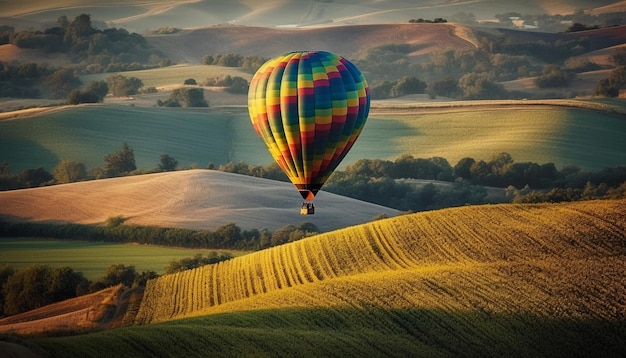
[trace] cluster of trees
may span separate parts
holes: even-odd
[[[420,18],[416,19],[411,19],[410,18],[409,23],[445,23],[449,22],[445,19],[443,18],[436,18],[432,20]]]
[[[610,59],[617,67],[609,75],[609,77],[599,80],[595,88],[595,94],[597,95],[609,97],[615,97],[619,96],[620,89],[626,88],[626,48],[622,47],[619,47],[611,54]]]
[[[53,267],[46,265],[33,265],[17,270],[12,266],[4,264],[0,266],[0,317],[18,314],[50,304],[101,290],[101,289],[121,284],[127,287],[145,286],[146,280],[158,277],[155,271],[137,272],[133,265],[128,266],[121,264],[111,265],[106,271],[103,277],[95,281],[91,281],[85,278],[83,274],[74,270],[68,266]]]
[[[209,107],[208,101],[204,98],[204,90],[201,88],[195,88],[184,87],[175,89],[171,92],[169,97],[165,101],[158,99],[156,104],[160,107],[180,107],[184,104],[186,107]]]
[[[202,57],[202,63],[206,65],[215,65],[227,67],[241,67],[248,72],[253,73],[257,71],[268,59],[260,56],[243,56],[239,54],[234,54],[226,54],[206,55]]]
[[[371,94],[372,98],[378,99],[398,97],[411,94],[420,94],[424,93],[427,86],[425,82],[421,81],[415,77],[404,76],[406,77],[393,81],[384,80],[371,86]]]
[[[508,188],[508,194],[513,197],[512,203],[530,203],[553,202],[564,202],[586,200],[590,200],[602,198],[622,198],[626,197],[626,181],[620,185],[610,186],[602,181],[598,186],[588,181],[583,188],[553,188],[549,190],[533,190],[529,187],[525,187],[519,190],[515,188]]]
[[[129,147],[125,142],[120,149],[104,156],[104,167],[93,168],[88,172],[84,164],[73,160],[63,159],[49,172],[41,167],[33,169],[27,169],[18,174],[13,175],[10,171],[9,165],[5,160],[0,165],[0,190],[9,190],[75,182],[91,179],[113,177],[125,175],[134,171],[137,169],[135,162],[134,153],[133,149]],[[159,162],[158,171],[170,170],[174,170],[177,164],[176,160],[168,155],[162,154]]]
[[[417,85],[418,89],[409,93],[428,93],[432,98],[440,96],[462,99],[534,98],[537,94],[506,91],[500,82],[536,76],[535,82],[539,88],[562,88],[568,85],[577,73],[600,69],[601,66],[588,60],[575,57],[591,46],[590,40],[563,40],[522,42],[509,40],[505,37],[494,39],[483,36],[480,48],[464,51],[458,51],[450,49],[438,51],[431,54],[427,63],[416,63],[408,56],[417,49],[416,45],[404,44],[384,45],[368,49],[355,56],[354,62],[364,73],[372,88],[372,98],[376,99],[404,95],[408,92],[390,90],[398,81],[407,85],[410,78],[411,87]],[[598,94],[618,92],[623,86],[619,79],[622,72],[618,70],[608,79],[601,81],[603,88],[610,88],[610,91],[595,90]],[[618,48],[612,58],[614,63],[619,66],[624,50]],[[426,84],[425,90],[420,88]]]
[[[128,77],[118,74],[109,76],[103,81],[91,81],[81,90],[82,83],[78,77],[78,71],[70,69],[51,70],[44,66],[33,64],[13,65],[0,63],[0,97],[25,97],[36,98],[42,95],[40,88],[45,92],[46,97],[58,99],[65,99],[67,104],[92,103],[102,102],[104,98],[109,92],[116,96],[129,96],[139,93],[143,86],[143,82],[139,78],[133,77]]]
[[[226,87],[226,91],[230,93],[237,94],[247,94],[249,86],[249,84],[247,80],[239,76],[221,75],[223,76],[219,76],[211,78],[207,78],[203,85],[206,86],[213,86]]]
[[[103,225],[57,224],[26,222],[2,222],[0,229],[0,236],[25,237],[44,237],[71,240],[82,240],[102,242],[125,243],[133,243],[192,248],[218,249],[255,250],[267,248],[298,240],[319,233],[319,229],[314,224],[308,223],[302,223],[298,225],[288,225],[271,232],[265,228],[259,229],[243,230],[234,223],[224,225],[212,231],[208,230],[196,230],[177,228],[151,227],[124,224],[125,219],[120,217],[111,217]]]
[[[218,254],[215,250],[206,255],[199,253],[194,256],[189,258],[185,258],[178,260],[171,260],[168,264],[165,269],[165,274],[170,274],[187,270],[192,269],[203,266],[217,263],[223,261],[231,259],[233,256],[228,253],[224,253]]]
[[[12,44],[18,47],[40,49],[47,52],[59,52],[68,54],[74,63],[70,68],[54,69],[42,64],[30,63],[15,65],[7,63],[0,63],[0,96],[37,98],[43,96],[54,98],[65,98],[80,86],[79,75],[86,73],[116,72],[149,68],[171,65],[171,61],[164,58],[162,54],[150,47],[145,39],[140,35],[116,28],[100,30],[93,27],[89,15],[82,14],[70,22],[64,15],[59,18],[56,26],[42,31],[16,31],[12,26],[0,26],[0,44]],[[87,93],[74,92],[68,102],[75,103],[98,101],[92,95],[98,91],[87,91]]]
[[[169,61],[162,57],[161,53],[150,47],[144,37],[136,33],[130,33],[124,29],[113,28],[100,30],[93,26],[90,15],[82,14],[75,17],[73,21],[69,21],[66,16],[59,17],[56,26],[40,31],[17,31],[11,26],[0,26],[0,44],[12,44],[20,48],[30,48],[41,49],[49,53],[58,52],[71,54],[72,60],[84,70],[90,73],[114,72],[169,65]]]
[[[508,12],[494,15],[499,20],[496,26],[501,27],[515,27],[512,19],[518,19],[523,20],[525,24],[530,24],[538,27],[539,31],[550,32],[554,32],[569,31],[567,32],[580,31],[603,27],[608,27],[626,24],[626,12],[612,12],[593,14],[582,10],[578,10],[570,14],[565,15],[557,14],[524,14],[517,12]],[[474,24],[476,23],[474,14],[469,14],[472,16],[453,16],[454,20],[467,20],[459,22]],[[581,24],[595,24],[589,26]]]

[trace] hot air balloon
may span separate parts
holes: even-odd
[[[364,77],[358,68],[346,59],[333,53],[322,51],[299,51],[285,54],[271,59],[261,66],[251,80],[248,96],[248,107],[252,125],[267,147],[273,158],[295,186],[305,201],[301,209],[301,214],[314,214],[314,208],[312,200],[351,148],[360,134],[368,117],[370,102],[369,88]]]

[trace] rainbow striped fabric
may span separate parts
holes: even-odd
[[[269,60],[258,70],[251,81],[248,96],[248,109],[254,129],[264,142],[272,156],[300,192],[305,200],[312,200],[316,194],[350,149],[362,131],[369,112],[370,98],[369,88],[364,77],[358,68],[343,57],[324,51],[302,51],[288,53]]]

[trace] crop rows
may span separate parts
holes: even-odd
[[[626,254],[626,200],[557,204],[527,205],[498,205],[459,208],[408,215],[336,231],[215,264],[149,281],[135,323],[147,323],[224,310],[301,306],[305,304],[324,307],[340,306],[425,307],[503,312],[520,310],[555,316],[623,316],[626,303],[619,300],[619,296],[626,288],[623,261]]]

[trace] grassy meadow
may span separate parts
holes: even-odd
[[[197,254],[205,255],[214,250],[192,249],[139,245],[102,243],[82,241],[71,241],[48,239],[42,239],[7,237],[0,237],[0,263],[9,264],[18,269],[34,264],[39,264],[53,266],[70,266],[76,271],[82,272],[85,277],[91,280],[100,279],[105,273],[107,268],[114,264],[134,265],[138,272],[147,271],[154,271],[161,275],[170,261],[191,257]]]
[[[331,232],[200,268],[162,277],[148,282],[139,310],[134,311],[136,325],[78,336],[38,338],[33,341],[54,356],[97,356],[104,351],[120,356],[162,356],[168,354],[191,356],[416,356],[621,356],[626,350],[623,291],[626,287],[624,267],[626,228],[624,221],[626,203],[623,199],[559,204],[474,206],[406,215]]]
[[[242,71],[241,68],[209,65],[177,65],[166,67],[153,69],[133,71],[125,71],[121,74],[126,77],[135,77],[141,79],[145,87],[156,87],[156,88],[173,85],[183,85],[185,80],[191,78],[196,80],[200,84],[208,78],[213,78],[228,75],[234,77],[236,76],[244,78],[249,81],[253,74]],[[86,84],[95,80],[105,80],[111,73],[100,73],[80,76],[81,81]]]
[[[626,123],[621,115],[607,112],[565,107],[541,106],[487,106],[434,111],[430,109],[413,109],[410,113],[389,111],[372,112],[361,136],[342,164],[344,166],[363,158],[393,160],[403,154],[410,154],[419,158],[444,157],[454,166],[463,156],[487,160],[501,152],[507,152],[518,162],[554,163],[560,168],[572,164],[592,171],[626,164],[623,152],[623,139],[626,132]],[[218,164],[243,161],[249,164],[266,165],[273,161],[251,127],[246,108],[160,108],[105,105],[73,107],[18,120],[0,120],[0,160],[7,160],[12,172],[17,173],[27,168],[43,167],[50,171],[62,158],[83,162],[89,168],[103,166],[104,156],[121,148],[125,141],[134,151],[137,168],[152,169],[158,166],[161,154],[168,154],[178,160],[181,167],[195,165],[202,168],[209,163]]]

